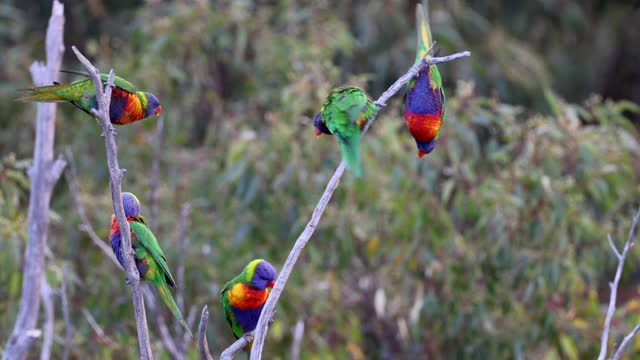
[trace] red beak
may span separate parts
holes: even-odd
[[[322,135],[322,132],[318,129],[316,127],[315,132],[315,134],[317,137]]]
[[[426,153],[424,151],[420,150],[418,150],[417,158],[422,158]]]
[[[267,287],[269,288],[273,288],[275,284],[274,281],[270,281],[267,283]]]
[[[155,115],[160,115],[160,114],[162,111],[162,107],[160,106],[158,106],[155,112]]]

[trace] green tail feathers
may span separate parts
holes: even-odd
[[[64,101],[69,99],[63,97],[60,93],[65,91],[70,88],[71,84],[60,84],[56,85],[47,86],[25,89],[17,90],[20,92],[20,96],[15,100],[22,101],[30,101],[45,102]]]
[[[359,150],[360,134],[358,133],[350,138],[348,141],[341,141],[341,147],[342,157],[345,163],[346,167],[354,173],[356,177],[362,177],[362,167],[361,169]]]
[[[168,287],[167,283],[163,279],[155,284],[159,295],[162,300],[169,309],[174,316],[187,331],[191,337],[193,336],[177,305]]]

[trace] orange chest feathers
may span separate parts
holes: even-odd
[[[269,289],[259,290],[253,289],[242,283],[237,283],[228,291],[228,301],[231,306],[244,310],[255,308],[265,303],[269,293]]]
[[[415,139],[423,142],[432,140],[437,134],[442,123],[441,114],[427,114],[405,113],[405,121],[410,132]]]
[[[140,100],[137,95],[117,88],[113,88],[110,110],[111,123],[121,125],[128,124],[135,121],[140,120],[144,117],[144,112]]]

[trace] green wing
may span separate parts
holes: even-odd
[[[131,93],[136,93],[137,90],[135,86],[126,80],[118,76],[114,76],[114,85],[119,88]],[[61,70],[61,72],[73,74],[88,77],[90,76],[87,73],[71,70]],[[102,83],[105,84],[108,80],[109,74],[100,73]],[[79,83],[87,80],[80,80],[73,83]]]
[[[116,76],[114,78],[114,85],[119,88],[131,93],[136,93],[137,90],[135,86],[126,80],[120,77]],[[100,73],[102,82],[105,83],[108,81],[108,74],[101,74]]]
[[[341,87],[331,91],[321,111],[323,120],[327,126],[334,134],[338,133],[340,137],[349,138],[359,133],[361,129],[375,112],[376,107],[367,97],[362,90],[356,87]]]
[[[175,284],[175,280],[172,276],[167,263],[166,258],[154,235],[144,222],[143,218],[142,222],[134,221],[130,221],[129,224],[133,232],[138,240],[159,266],[171,285]]]

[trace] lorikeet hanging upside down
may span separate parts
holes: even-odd
[[[226,284],[221,292],[220,297],[221,304],[225,315],[235,337],[239,338],[245,334],[253,331],[257,325],[261,312],[269,294],[270,290],[274,285],[274,281],[276,277],[276,270],[270,263],[262,259],[255,259],[248,264],[241,273]]]
[[[435,147],[439,136],[440,128],[445,116],[445,98],[440,74],[436,65],[431,65],[418,73],[408,84],[408,89],[403,102],[403,115],[410,132],[415,139],[418,149],[418,159],[431,152]],[[426,3],[424,7],[418,4],[416,8],[418,40],[415,64],[423,57],[431,44],[432,40]]]
[[[114,79],[114,87],[111,94],[110,113],[110,122],[115,125],[126,125],[153,116],[158,116],[162,110],[159,100],[153,94],[139,91],[130,83],[117,75]],[[95,95],[95,91],[91,79],[87,78],[67,84],[54,83],[54,85],[19,90],[23,94],[16,100],[25,101],[50,102],[67,101],[82,110],[91,115],[90,110],[98,107]],[[108,81],[108,74],[100,74],[103,86]],[[87,76],[81,73],[75,73],[81,75]]]
[[[190,335],[192,335],[179,309],[172,296],[168,286],[175,286],[175,282],[170,272],[165,256],[154,235],[146,224],[144,219],[140,214],[140,204],[136,196],[131,193],[125,192],[122,196],[124,211],[131,230],[131,237],[132,247],[135,253],[134,256],[136,266],[140,274],[141,279],[154,285],[161,299]],[[123,254],[121,250],[121,239],[119,226],[114,215],[112,215],[109,237],[112,249],[121,266],[125,269]]]
[[[368,121],[376,111],[376,106],[365,94],[362,90],[356,87],[340,87],[331,90],[322,106],[320,112],[316,114],[314,121],[316,135],[326,134],[335,136],[341,147],[342,156],[347,168],[353,171],[358,178],[362,173],[359,154],[360,133]]]

